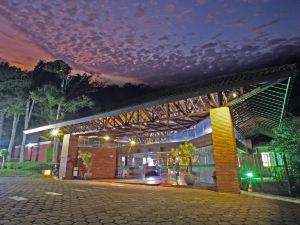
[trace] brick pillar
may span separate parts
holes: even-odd
[[[221,108],[210,109],[210,116],[212,127],[212,137],[214,152],[215,161],[216,167],[217,183],[217,187],[218,191],[223,192],[238,193],[240,192],[239,177],[238,166],[238,162],[236,148],[236,142],[234,132],[233,124],[229,108],[227,107],[219,107]]]
[[[74,135],[73,135],[68,134],[64,135],[62,148],[60,160],[60,165],[59,176],[60,178],[71,179],[73,178],[72,171],[77,158],[78,144],[78,136]]]

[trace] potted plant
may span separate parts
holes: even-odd
[[[83,164],[85,167],[86,171],[83,178],[88,179],[92,177],[91,169],[92,165],[92,158],[94,155],[93,153],[85,151],[79,151],[78,159],[79,157],[82,160]]]
[[[177,148],[175,148],[171,149],[171,156],[174,160],[177,165],[178,162],[180,166],[186,166],[187,169],[186,170],[187,174],[185,174],[184,179],[187,185],[193,185],[195,182],[195,177],[192,172],[192,156],[196,149],[196,148],[193,144],[189,142],[186,142],[182,144]]]

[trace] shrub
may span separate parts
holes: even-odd
[[[20,163],[16,162],[6,162],[4,167],[7,169],[20,169],[21,167]]]
[[[36,162],[26,161],[22,163],[16,162],[6,162],[5,164],[5,168],[8,169],[12,169],[29,170],[33,170],[40,171],[48,169],[52,168],[51,167],[49,163],[40,162]]]

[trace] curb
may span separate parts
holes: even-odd
[[[120,184],[137,185],[152,186],[167,187],[176,188],[193,189],[203,190],[216,191],[214,187],[197,186],[179,185],[175,185],[163,183],[148,184],[148,183],[139,182],[133,183],[135,182],[130,183],[132,182],[117,181],[117,182],[109,180],[94,180],[94,182],[98,182],[115,183]]]
[[[241,194],[243,195],[247,195],[249,196],[262,198],[276,200],[288,202],[298,204],[300,204],[300,199],[298,198],[286,197],[282,196],[278,196],[269,194],[254,192],[250,193],[252,192],[242,191],[241,189]]]

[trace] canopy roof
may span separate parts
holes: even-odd
[[[288,97],[292,86],[293,78],[298,72],[295,63],[283,66],[273,67],[239,73],[225,75],[207,79],[193,84],[177,87],[160,94],[160,97],[154,100],[140,104],[133,105],[123,108],[90,116],[58,123],[23,131],[27,134],[43,131],[56,128],[62,128],[65,133],[80,134],[95,133],[99,135],[109,134],[115,137],[129,136],[141,140],[150,140],[154,138],[159,138],[181,129],[186,129],[198,123],[207,117],[210,109],[223,106],[229,106],[232,111],[234,123],[239,132],[247,137],[264,132],[268,132],[279,125],[284,115]]]

